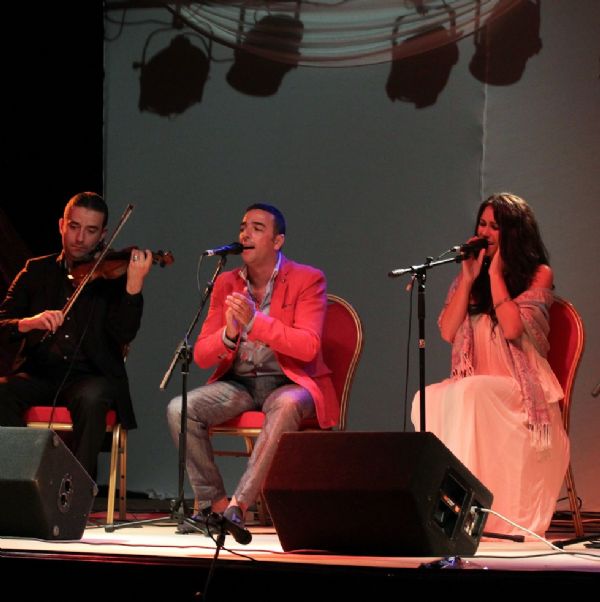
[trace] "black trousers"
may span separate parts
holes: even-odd
[[[56,405],[69,408],[73,421],[73,437],[70,443],[72,452],[94,480],[97,476],[97,457],[103,445],[106,427],[106,414],[113,404],[115,392],[108,379],[101,375],[73,371],[61,386],[64,375],[56,375],[20,373],[0,378],[0,426],[25,426],[24,413],[28,407],[37,405],[50,406],[56,396]]]

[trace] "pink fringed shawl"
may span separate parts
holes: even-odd
[[[533,288],[525,291],[513,300],[518,305],[525,332],[518,339],[505,341],[513,364],[515,377],[519,384],[528,418],[528,426],[531,431],[534,446],[543,450],[550,446],[549,433],[549,417],[548,408],[538,375],[531,367],[526,355],[522,349],[521,340],[523,335],[528,336],[541,357],[546,357],[549,349],[548,337],[549,329],[549,309],[553,302],[553,293],[550,289]],[[468,314],[456,333],[452,346],[452,379],[458,379],[473,375],[473,332],[470,318]],[[444,308],[438,320],[438,325],[444,311],[454,294],[461,276],[459,275],[454,281],[448,293]],[[502,329],[498,326],[498,333],[502,337]]]

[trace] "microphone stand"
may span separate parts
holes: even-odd
[[[420,417],[419,432],[426,432],[425,387],[425,352],[426,348],[425,329],[425,290],[426,274],[427,270],[449,263],[460,263],[464,258],[463,254],[457,256],[434,261],[432,257],[427,257],[425,263],[418,265],[398,269],[388,272],[388,276],[393,278],[401,276],[405,274],[412,274],[414,279],[418,282],[418,310],[417,308],[418,320],[419,354],[419,381],[420,403]]]
[[[187,379],[192,356],[189,340],[196,325],[212,292],[216,279],[223,269],[227,260],[226,254],[220,254],[217,266],[202,295],[199,308],[191,322],[182,340],[177,347],[169,366],[159,386],[162,391],[167,387],[177,363],[181,360],[182,390],[182,403],[180,429],[178,439],[178,496],[171,504],[171,512],[170,519],[181,525],[189,513],[185,500],[184,484],[185,478],[187,433]],[[164,518],[117,523],[104,526],[106,532],[112,532],[119,528],[164,522]]]

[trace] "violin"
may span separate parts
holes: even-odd
[[[109,279],[113,279],[118,278],[126,274],[132,252],[139,249],[135,245],[124,249],[120,251],[108,250],[98,264],[96,258],[92,258],[76,262],[71,268],[69,272],[69,277],[75,286],[79,286],[85,278],[92,280],[100,278]],[[161,267],[169,266],[174,262],[174,258],[171,252],[160,250],[156,252],[152,252],[152,263]]]

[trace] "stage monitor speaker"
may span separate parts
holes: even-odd
[[[476,552],[487,515],[472,508],[491,507],[493,496],[444,445],[437,437],[429,433],[319,432],[299,432],[282,434],[263,489],[266,502],[283,550],[314,550],[365,555],[422,556],[470,555]]]
[[[41,430],[21,427],[0,427],[0,535],[55,540],[77,540],[81,538],[97,491],[95,483],[55,432],[48,429]]]

